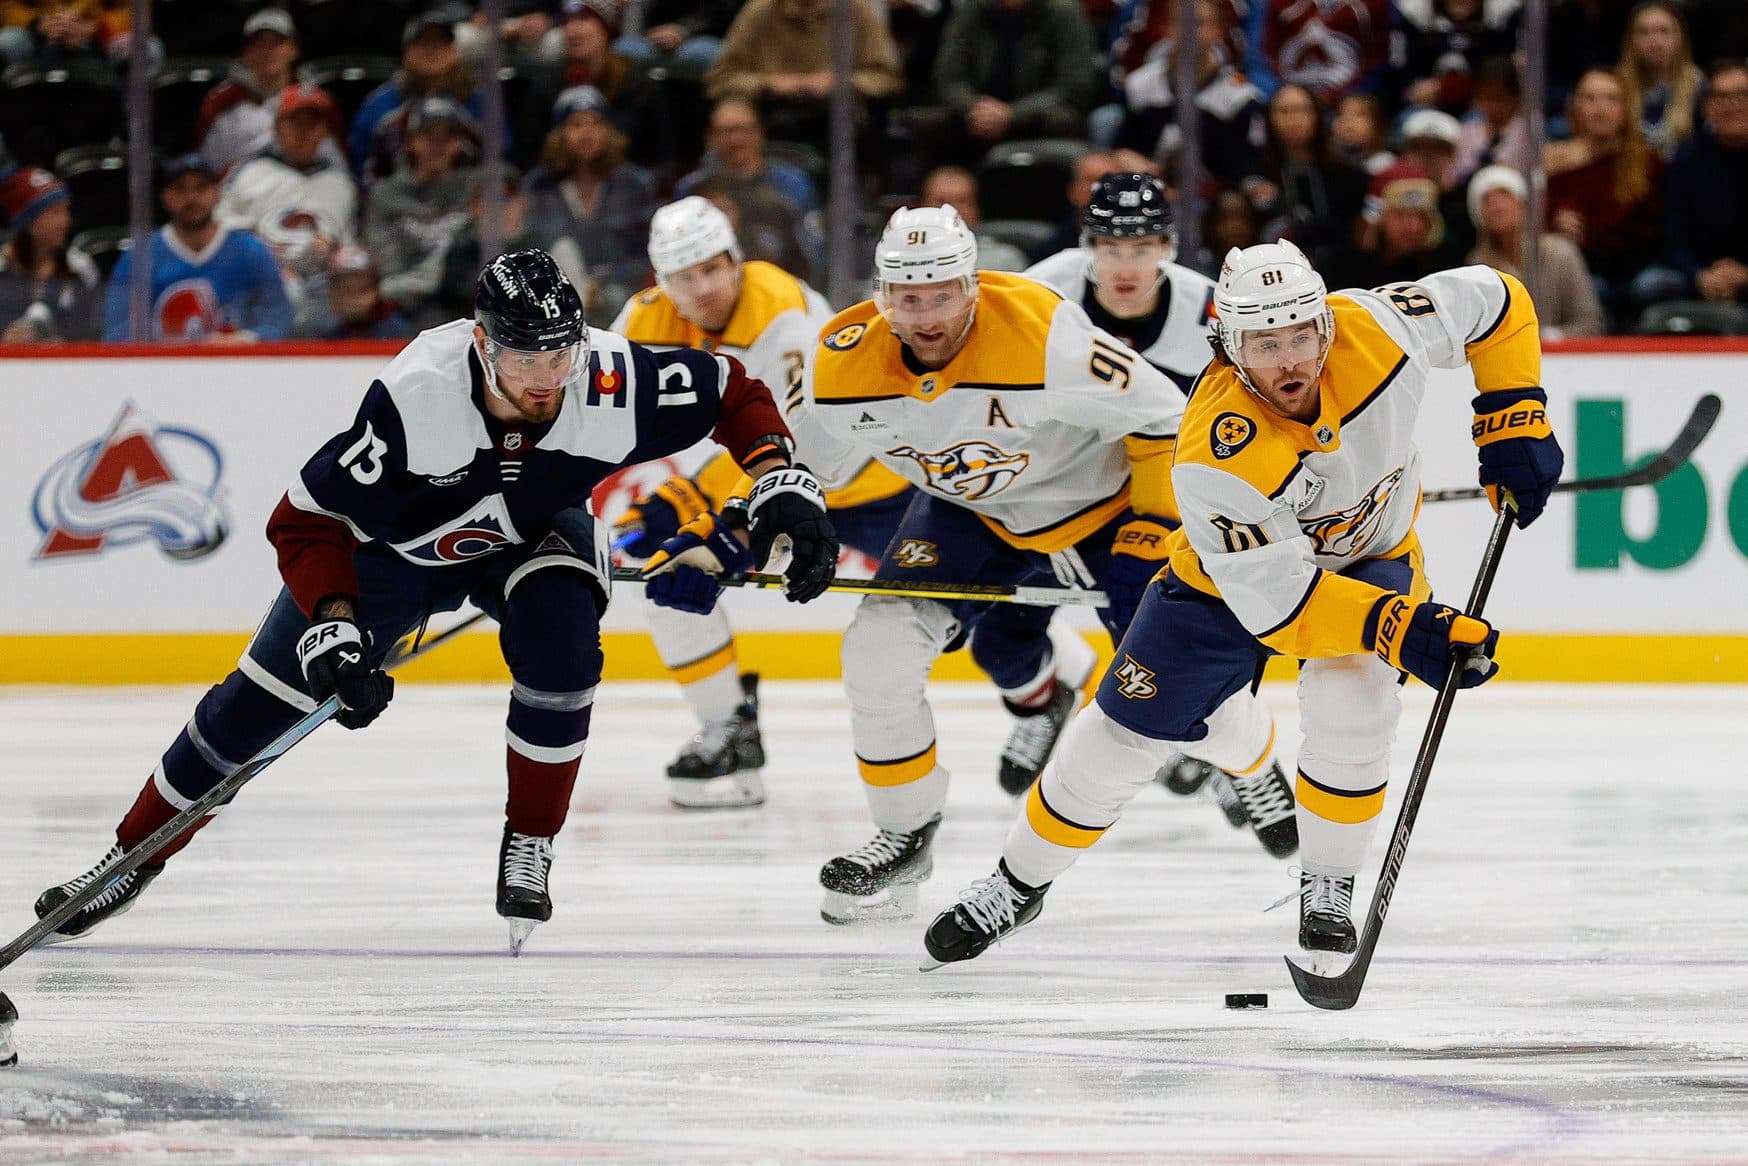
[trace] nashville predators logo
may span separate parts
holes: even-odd
[[[1114,676],[1120,682],[1119,694],[1128,699],[1150,699],[1158,693],[1157,687],[1153,682],[1155,673],[1141,665],[1130,656],[1125,655],[1122,664],[1114,670]]]
[[[917,462],[927,476],[927,488],[970,501],[978,501],[996,494],[1012,483],[1029,466],[1030,454],[1023,452],[1011,454],[986,441],[971,439],[935,453],[919,451],[908,445],[887,451],[888,456],[909,458]]]
[[[899,545],[892,555],[892,560],[899,566],[905,568],[922,568],[936,565],[940,562],[937,544],[925,540],[906,538]]]
[[[846,326],[825,339],[824,343],[827,348],[836,351],[846,351],[856,346],[866,331],[866,324],[857,323]]]
[[[1237,413],[1227,412],[1218,417],[1213,425],[1210,433],[1212,450],[1217,459],[1225,459],[1234,456],[1252,440],[1256,431],[1254,423],[1249,419]]]
[[[1316,554],[1337,557],[1350,557],[1361,553],[1369,544],[1382,526],[1388,503],[1405,471],[1399,467],[1374,485],[1357,504],[1334,514],[1303,521],[1301,526],[1312,542]]]

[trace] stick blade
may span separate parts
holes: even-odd
[[[1325,976],[1315,973],[1284,957],[1296,990],[1307,1003],[1324,1010],[1345,1010],[1353,1008],[1357,1002],[1364,981],[1365,967],[1356,961],[1339,975]]]

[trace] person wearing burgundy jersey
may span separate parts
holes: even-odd
[[[91,871],[42,893],[35,910],[45,917],[332,694],[339,696],[341,725],[361,729],[385,710],[395,687],[381,667],[391,647],[432,615],[470,601],[500,622],[500,642],[514,682],[506,721],[508,796],[498,875],[497,910],[509,922],[512,953],[553,910],[547,887],[553,840],[565,821],[603,665],[598,622],[608,603],[612,573],[607,536],[588,507],[592,488],[624,465],[662,458],[712,436],[755,478],[746,514],[753,563],[764,562],[779,536],[791,544],[787,596],[802,603],[819,595],[830,580],[838,551],[816,478],[789,462],[790,434],[767,388],[733,359],[688,348],[658,353],[585,324],[579,293],[546,252],[528,249],[495,259],[479,275],[474,315],[419,334],[372,382],[352,424],[310,457],[268,521],[284,585],[233,673],[203,697],[118,826],[115,845]],[[69,920],[55,938],[72,938],[128,908],[207,819],[203,819]]]

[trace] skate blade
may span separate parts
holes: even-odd
[[[825,890],[820,914],[826,922],[839,926],[889,922],[905,922],[915,919],[918,907],[918,886],[914,884],[900,884],[868,896],[858,896]]]
[[[539,924],[539,920],[520,918],[508,918],[506,921],[508,929],[510,953],[514,956],[519,956],[524,945],[531,934]]]
[[[918,966],[919,972],[926,973],[931,972],[940,968],[946,966],[946,962],[937,960],[933,957],[925,954]]]
[[[668,778],[668,796],[671,804],[681,809],[711,809],[750,808],[762,805],[767,800],[760,771],[743,771],[737,773],[704,780]]]

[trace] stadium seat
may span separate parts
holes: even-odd
[[[168,156],[176,156],[194,148],[193,132],[201,104],[211,90],[226,79],[230,63],[227,58],[172,58],[151,78],[154,149]]]
[[[68,187],[74,230],[126,224],[129,216],[129,190],[126,154],[112,145],[103,144],[72,147],[55,156],[53,170]]]
[[[1748,336],[1748,307],[1738,304],[1696,300],[1686,300],[1655,304],[1646,309],[1635,330],[1640,335]]]
[[[1089,149],[1084,141],[1069,139],[1042,139],[1005,142],[993,147],[977,171],[983,211],[988,218],[1057,221],[1069,211],[1066,189],[1078,159]]]
[[[105,226],[82,231],[71,238],[71,245],[83,252],[93,260],[106,281],[121,256],[131,248],[132,241],[129,228],[122,226]]]
[[[14,157],[22,163],[48,166],[58,151],[71,146],[119,140],[125,129],[121,83],[107,66],[81,62],[49,68],[26,65],[10,67],[0,79],[0,132]]]
[[[1054,224],[1042,221],[1001,219],[984,221],[974,232],[980,236],[986,236],[1008,244],[1029,255],[1033,253],[1050,241],[1057,229]]]
[[[325,57],[307,62],[299,69],[302,79],[320,86],[330,94],[341,109],[343,124],[349,126],[365,98],[376,88],[393,77],[398,68],[398,62],[393,57],[360,56]]]

